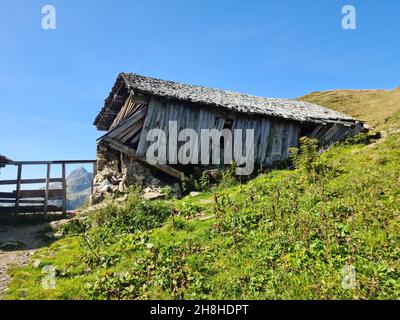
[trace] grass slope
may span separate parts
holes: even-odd
[[[340,90],[316,92],[300,97],[298,100],[319,104],[350,115],[358,119],[366,122],[373,126],[377,126],[380,124],[384,124],[386,120],[393,116],[395,113],[400,112],[400,88],[392,90]]]
[[[400,299],[400,112],[386,118],[396,107],[390,107],[385,116],[365,114],[372,106],[356,112],[362,103],[348,110],[348,103],[337,104],[337,109],[365,119],[375,124],[385,117],[386,123],[379,126],[388,132],[386,138],[369,146],[355,141],[338,145],[321,154],[316,154],[314,145],[309,141],[304,143],[302,155],[294,158],[295,170],[276,170],[263,174],[246,184],[235,184],[228,174],[218,186],[195,197],[148,202],[141,201],[138,192],[132,191],[126,201],[119,205],[114,201],[109,201],[106,206],[88,217],[86,222],[70,224],[65,230],[66,237],[45,248],[38,250],[29,266],[11,270],[12,281],[6,297],[13,299]],[[55,266],[57,274],[56,288],[49,290],[41,286],[44,276],[41,268],[47,265]],[[350,290],[344,288],[350,279],[345,270],[355,270],[355,282]],[[379,91],[377,100],[382,101],[384,95],[393,93]],[[366,93],[362,92],[357,100]]]
[[[73,233],[74,227],[70,226],[70,235],[47,248],[39,250],[34,259],[39,259],[39,269],[31,265],[11,271],[13,279],[7,297],[13,299],[84,299],[195,299],[361,299],[400,298],[400,165],[400,135],[392,132],[383,143],[366,146],[358,144],[338,146],[313,159],[300,159],[297,170],[274,171],[260,176],[247,184],[218,189],[200,196],[168,201],[141,202],[136,192],[132,192],[129,199],[119,208],[112,202],[91,217],[92,225],[84,232]],[[57,288],[52,290],[42,289],[43,275],[40,268],[50,264],[57,269]],[[343,268],[347,265],[354,266],[356,274],[356,286],[352,289],[343,289]]]

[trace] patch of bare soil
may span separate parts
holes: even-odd
[[[34,225],[8,226],[0,226],[0,301],[4,293],[10,280],[10,279],[7,273],[11,266],[24,266],[29,262],[30,258],[35,252],[36,249],[48,245],[48,243],[43,236],[43,231],[47,229],[49,224],[38,224]]]

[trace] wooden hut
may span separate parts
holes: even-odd
[[[191,128],[200,135],[200,129],[254,129],[254,153],[255,163],[264,167],[272,166],[274,162],[289,157],[289,147],[297,147],[300,136],[308,136],[318,138],[321,145],[329,145],[349,135],[354,135],[363,129],[363,124],[345,114],[314,104],[288,99],[266,98],[216,89],[161,80],[130,73],[119,74],[113,87],[94,123],[98,130],[107,131],[97,142],[127,156],[146,163],[145,155],[149,144],[146,140],[146,135],[150,129],[158,128],[167,131],[169,121],[177,121],[178,129]],[[177,178],[181,177],[181,167],[165,164],[151,164],[158,169]]]

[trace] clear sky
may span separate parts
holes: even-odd
[[[313,91],[346,88],[378,88],[389,89],[400,86],[400,0],[291,0],[237,1],[233,0],[153,1],[94,1],[0,0],[0,153],[17,160],[95,159],[95,139],[101,135],[92,125],[119,72],[133,72],[166,79],[233,90],[262,96],[294,98]],[[357,30],[344,30],[341,25],[342,7],[348,3],[357,9]],[[42,30],[42,8],[46,3],[56,7],[56,30]]]

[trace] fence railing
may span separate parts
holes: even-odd
[[[17,176],[15,180],[0,180],[0,185],[16,185],[15,189],[11,192],[0,192],[0,214],[11,214],[16,216],[21,213],[42,213],[46,219],[48,212],[61,212],[66,215],[67,209],[67,195],[66,164],[93,164],[93,178],[96,173],[96,160],[58,160],[56,161],[12,161],[8,162],[3,166],[17,166]],[[36,165],[47,165],[46,177],[41,179],[22,179],[23,169],[24,166],[33,166]],[[51,178],[51,169],[53,165],[61,165],[61,178]],[[24,190],[23,186],[28,184],[45,184],[45,189],[29,190]],[[61,183],[61,188],[50,188],[50,183]],[[92,177],[91,190],[91,194],[93,191],[93,179]],[[57,200],[61,202],[61,206],[55,204]]]

